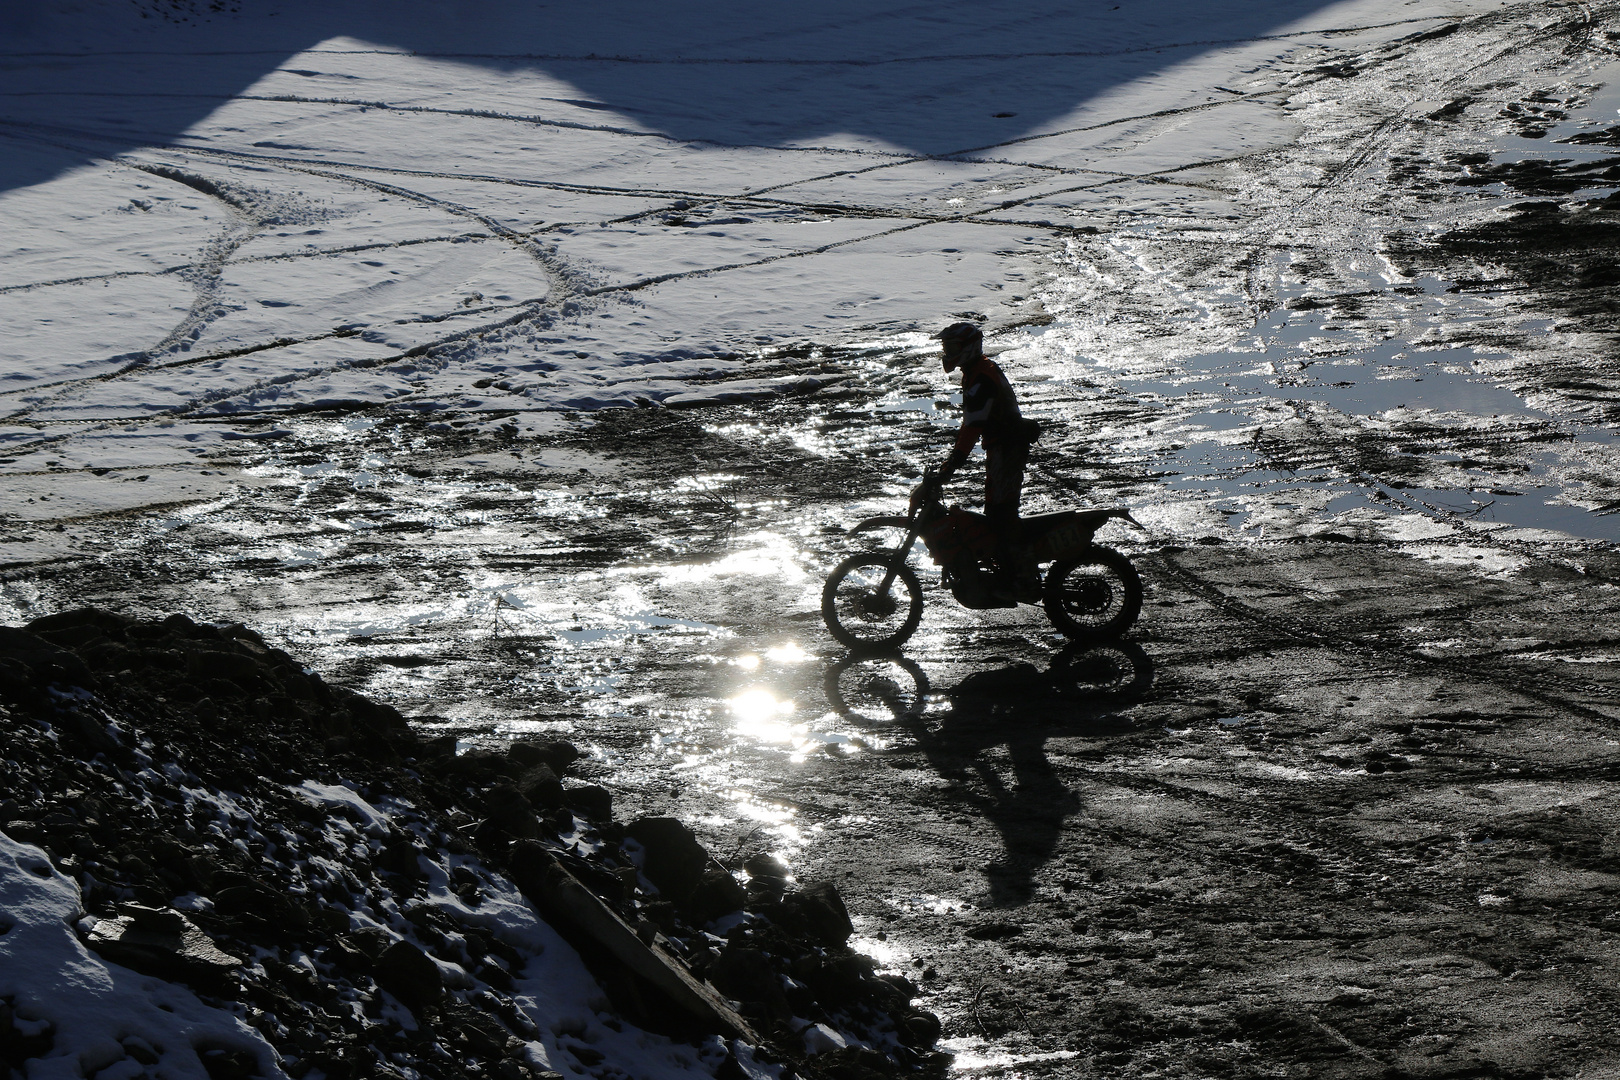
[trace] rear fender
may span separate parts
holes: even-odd
[[[1073,517],[1034,540],[1032,545],[1036,561],[1041,562],[1078,557],[1092,544],[1094,534],[1109,520],[1119,518],[1137,527],[1141,527],[1126,508],[1080,511],[1074,512]]]

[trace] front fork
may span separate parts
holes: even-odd
[[[902,544],[895,549],[895,554],[877,591],[877,597],[887,598],[893,581],[915,543],[920,531],[916,513],[911,513],[909,517],[906,537]]]

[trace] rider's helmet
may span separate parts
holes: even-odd
[[[957,322],[947,327],[937,335],[943,346],[943,366],[946,373],[953,372],[962,361],[972,359],[981,351],[982,333],[978,326],[970,322]]]

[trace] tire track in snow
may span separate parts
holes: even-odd
[[[494,236],[513,244],[538,263],[551,288],[544,299],[521,302],[523,313],[493,325],[454,334],[380,362],[395,362],[424,354],[428,349],[464,339],[468,335],[511,325],[545,309],[559,307],[581,291],[576,276],[531,239],[470,208],[388,184],[311,168],[291,170],[381,191],[443,212],[477,221]],[[60,403],[76,387],[106,383],[150,371],[150,359],[188,337],[195,337],[211,318],[202,319],[200,311],[214,303],[228,255],[254,234],[251,230],[202,264],[208,274],[209,288],[183,322],[164,341],[117,370],[62,384],[61,392],[0,417],[0,422],[21,422],[41,409]],[[172,418],[241,394],[258,392],[269,387],[373,365],[359,359],[320,371],[307,373],[292,381],[281,375],[219,396],[205,395],[177,408],[154,413],[150,418]],[[169,180],[176,180],[219,199],[238,214],[247,214],[244,201],[213,181],[161,164],[126,162],[129,166]],[[333,331],[297,339],[283,339],[197,358],[196,362],[230,358],[293,345],[351,336],[344,332]],[[458,310],[440,317],[449,318],[464,313]]]
[[[908,159],[912,156],[900,151],[886,151],[863,148],[737,143],[705,138],[672,136],[662,132],[479,109],[460,109],[406,105],[359,98],[321,97],[292,94],[211,94],[145,93],[136,95],[101,91],[40,91],[8,93],[8,97],[107,98],[126,100],[131,97],[212,101],[223,103],[240,101],[341,106],[377,111],[484,119],[552,128],[659,140],[679,146],[695,145],[731,149],[754,149],[790,153],[808,153]]]
[[[217,308],[219,288],[225,267],[236,250],[259,233],[272,216],[257,212],[254,205],[231,191],[230,187],[170,166],[127,162],[126,166],[159,178],[183,185],[212,198],[222,205],[235,220],[235,227],[229,229],[206,244],[204,257],[180,274],[193,284],[196,295],[190,310],[164,339],[131,359],[127,371],[143,366],[154,357],[174,348],[186,340],[198,337],[205,326],[219,317]]]
[[[633,198],[668,199],[688,203],[686,210],[700,206],[738,206],[769,209],[784,209],[842,216],[977,223],[1003,225],[1007,223],[976,220],[985,210],[942,213],[913,208],[834,202],[809,203],[796,200],[763,198],[760,193],[821,179],[840,178],[855,173],[841,172],[766,188],[733,193],[701,192],[676,189],[629,189],[533,180],[484,174],[467,174],[343,162],[334,164],[306,159],[175,145],[170,150],[262,163],[273,163],[294,171],[312,172],[317,168],[366,171],[398,176],[471,182]],[[607,224],[625,224],[662,216],[677,209],[671,204],[598,221],[553,221],[522,235],[528,236]],[[1139,179],[1139,175],[1113,173],[1102,170],[1062,170],[1077,173],[1084,172],[1104,177],[1103,184]],[[1045,192],[1034,198],[1083,190],[1083,186]],[[1002,202],[996,209],[1018,205],[1029,199]],[[1176,169],[1199,167],[1222,162],[1202,162]],[[363,182],[335,171],[327,175]],[[907,159],[908,164],[929,159]]]
[[[123,422],[140,423],[172,419],[236,397],[348,371],[391,365],[427,355],[445,346],[534,319],[559,306],[542,300],[521,302],[524,311],[501,322],[444,337],[386,357],[355,359],[290,376],[284,375],[260,381],[248,387],[206,395],[187,404]],[[565,297],[572,302],[619,293],[630,293],[672,281],[709,276],[822,254],[836,249],[937,224],[963,223],[1032,228],[1028,224],[982,219],[978,211],[911,221],[901,226],[809,248],[748,260],[649,277],[626,283],[577,289]],[[287,164],[288,169],[371,187],[405,198],[426,202],[441,208],[457,206],[404,188],[314,168],[297,169]],[[197,363],[350,335],[330,332],[299,339],[284,339],[199,358]],[[1098,182],[1001,203],[1001,210],[1055,195],[1094,189],[1143,178],[1130,173]],[[74,385],[86,385],[139,374],[131,369],[78,380]],[[527,238],[462,206],[464,214],[518,239]],[[22,420],[44,405],[57,402],[64,394],[49,401],[0,418],[0,422]],[[1204,166],[1202,162],[1166,170],[1172,172]],[[235,157],[233,152],[208,151],[208,156]],[[32,444],[24,444],[11,452],[25,452]],[[430,176],[457,179],[453,174],[434,174]],[[371,166],[358,167],[380,171],[399,172]],[[263,160],[259,155],[248,155],[255,160]]]
[[[553,252],[548,252],[532,240],[530,235],[510,228],[493,218],[465,205],[394,185],[315,167],[297,167],[289,164],[283,166],[289,170],[363,187],[411,201],[436,211],[478,222],[494,236],[506,242],[532,259],[540,268],[550,287],[550,291],[561,301],[581,291],[584,281],[583,275],[574,272]]]
[[[427,244],[471,242],[494,239],[490,236],[476,233],[464,233],[453,236],[418,238],[399,241],[353,245],[342,247],[280,253],[272,255],[246,256],[231,260],[231,266],[331,256],[408,247]],[[196,268],[198,264],[193,262],[152,270],[122,271],[27,283],[0,287],[0,295],[25,291],[134,277],[151,277],[171,275]],[[0,391],[1,396],[16,391]]]
[[[813,256],[856,243],[893,235],[937,223],[971,220],[969,212],[918,219],[912,214],[898,227],[796,251],[777,253],[761,258],[649,277],[621,284],[585,287],[549,258],[531,241],[532,234],[520,233],[470,208],[392,184],[350,175],[301,159],[213,150],[175,147],[178,152],[228,159],[246,158],[256,163],[271,161],[285,169],[365,187],[477,221],[493,234],[518,246],[539,262],[553,284],[554,302],[522,301],[524,311],[507,320],[470,332],[485,333],[526,321],[570,299],[634,292],[662,283],[756,267],[788,259]],[[149,420],[170,418],[238,396],[353,369],[401,362],[465,339],[465,332],[442,338],[389,357],[358,359],[298,375],[294,380],[283,376],[150,415]],[[74,386],[100,383],[137,374],[146,367],[145,363],[65,384],[61,393],[4,417],[0,421],[21,421],[44,407],[60,402]],[[330,332],[293,339],[283,339],[186,360],[180,364],[201,363],[349,335]],[[468,179],[454,174],[392,169],[373,166],[352,166],[357,169],[448,179]],[[529,186],[529,182],[492,178],[500,182]],[[149,171],[168,166],[140,166]]]
[[[233,252],[259,232],[267,218],[239,193],[206,178],[165,165],[123,161],[124,166],[173,183],[178,183],[213,199],[225,209],[229,223],[224,230],[204,244],[204,257],[180,273],[193,285],[194,298],[188,311],[163,339],[146,349],[109,358],[110,363],[124,362],[112,372],[69,383],[61,392],[1,417],[0,422],[14,422],[26,419],[32,412],[59,403],[70,391],[71,387],[115,379],[146,369],[153,359],[200,335],[203,328],[224,313],[218,306],[218,294],[224,268]]]
[[[936,155],[896,156],[896,160],[863,169],[839,171],[770,186],[729,198],[749,197],[800,185],[927,161],[948,161],[991,150],[1143,120],[1199,112],[1227,105],[1266,98],[1330,78],[1324,74],[1319,79],[1221,100],[1127,116],[1051,132],[1046,132]],[[987,54],[971,54],[975,58],[1102,57],[1185,47],[1208,47],[1274,40],[1290,40],[1318,35],[1343,35],[1423,22],[1450,21],[1451,16],[1427,16],[1384,23],[1338,28],[1302,30],[1281,35],[1264,35],[1251,38],[1201,41],[1117,51]],[[731,144],[698,140],[679,140],[665,135],[608,126],[582,125],[482,110],[436,110],[428,107],[398,106],[352,99],[306,99],[296,95],[244,96],[244,100],[284,101],[341,104],[415,112],[436,112],[529,123],[544,123],[627,136],[654,136],[674,142],[753,148],[755,144]],[[927,57],[877,61],[761,60],[738,61],[677,58],[648,58],[600,57],[593,55],[578,59],[655,63],[770,63],[822,64],[916,62],[940,62],[948,57]],[[389,50],[311,50],[307,55],[406,55],[436,58],[564,59],[543,54],[470,54],[396,53]],[[667,190],[655,192],[639,189],[611,189],[582,185],[552,185],[529,181],[534,186],[553,186],[557,189],[709,200],[729,197],[712,194]],[[766,149],[815,152],[877,154],[884,152],[854,149],[812,148],[771,146]],[[1049,170],[1056,167],[1008,160],[983,162]],[[170,144],[175,148],[208,153],[208,148]],[[243,154],[247,157],[291,162],[301,160]],[[131,51],[95,55],[155,55]],[[370,166],[344,164],[348,168],[377,168]],[[251,51],[229,55],[257,55]]]
[[[750,198],[796,186],[862,175],[870,172],[933,161],[957,162],[968,155],[1073,134],[1090,132],[1139,121],[1201,112],[1293,92],[1331,77],[1326,75],[1286,86],[1194,105],[1150,111],[938,154],[883,154],[893,159],[859,169],[839,170],[731,194],[660,188],[630,188],[487,176],[400,169],[356,163],[333,162],[243,151],[227,151],[181,143],[160,144],[159,148],[287,164],[333,167],[501,183],[581,193],[642,197],[697,199],[703,201]],[[480,118],[530,122],[530,118],[482,110],[438,110],[427,107],[397,106],[355,99],[319,99],[286,95],[258,98],[244,95],[244,100],[302,101],[414,112],[476,116]],[[1105,170],[1066,168],[1011,159],[976,159],[968,163],[1005,165],[1061,173],[1097,173]],[[851,149],[783,147],[712,143],[724,147],[877,155],[884,152]],[[617,128],[586,126],[603,133],[640,136],[650,134],[678,143],[705,142],[701,140],[678,140],[664,135]],[[77,134],[104,140],[109,137],[83,130]],[[17,123],[0,119],[0,125]]]
[[[847,245],[911,230],[935,223],[956,222],[1030,228],[1064,228],[1047,222],[1010,222],[984,218],[985,210],[946,215],[927,215],[925,220],[917,220],[919,213],[890,208],[858,207],[842,204],[806,204],[785,200],[769,200],[769,204],[823,212],[834,211],[869,216],[883,215],[905,218],[907,223],[895,228],[794,252],[778,253],[756,260],[749,260],[646,278],[633,282],[578,291],[578,295],[597,296],[609,292],[630,292],[682,278],[704,276],[817,254]],[[1093,130],[1135,120],[1204,110],[1226,104],[1273,96],[1280,92],[1299,89],[1295,86],[1172,110],[1160,110],[1131,117],[1118,118],[1061,132],[1044,133],[958,152],[951,155],[919,155],[900,158],[863,169],[843,170],[729,196],[664,190],[656,192],[645,189],[611,189],[593,185],[562,185],[502,178],[468,177],[451,174],[427,174],[447,179],[510,183],[526,186],[543,186],[558,189],[643,197],[694,196],[707,201],[748,201],[765,193],[819,180],[849,176],[908,163],[961,157],[967,154],[1083,130]],[[299,171],[369,187],[477,220],[493,233],[521,246],[530,254],[539,257],[529,237],[508,229],[477,211],[399,187],[332,171],[329,164],[279,156],[216,151],[203,148],[175,147],[183,152],[199,153],[259,161],[270,160],[291,171]],[[1153,180],[1178,172],[1256,156],[1243,155],[1235,159],[1231,158],[1191,163],[1147,174],[1121,174],[1093,183],[1052,191],[1045,191],[1018,199],[1004,201],[994,212],[1008,209],[1042,199],[1134,180]],[[344,168],[412,174],[407,170],[391,170],[362,165],[339,165]],[[426,344],[428,350],[459,339],[460,334]],[[457,113],[487,115],[491,118],[521,119],[466,109]],[[278,341],[265,346],[251,347],[250,352],[280,346]],[[561,282],[563,296],[571,283],[565,276]],[[631,220],[657,211],[644,211],[623,220]],[[231,350],[234,355],[245,355],[243,351]],[[329,335],[322,335],[307,340],[316,340]],[[379,362],[391,362],[384,357]],[[541,264],[549,269],[544,259]]]
[[[548,297],[522,303],[523,310],[499,322],[459,332],[387,357],[359,359],[289,377],[284,375],[243,388],[208,396],[148,419],[172,419],[233,398],[265,389],[272,385],[285,386],[346,371],[385,366],[430,355],[446,346],[545,317],[589,299],[637,291],[669,281],[700,277],[816,255],[841,247],[916,229],[933,223],[925,221],[912,223],[878,233],[837,241],[811,249],[775,254],[756,260],[654,276],[626,283],[581,289],[565,298]]]
[[[225,360],[260,352],[330,340],[342,340],[360,336],[364,328],[346,328],[298,337],[286,337],[200,355],[189,355],[165,363],[151,364],[139,370],[125,373],[110,373],[84,378],[62,380],[55,383],[35,384],[27,388],[0,391],[0,397],[36,392],[57,387],[80,386],[109,381],[153,371],[164,371]],[[443,322],[454,318],[491,312],[531,308],[542,300],[537,299],[518,303],[459,308],[447,314],[392,320],[390,325],[408,325],[429,322]],[[69,423],[78,422],[73,420],[60,420],[51,422]]]
[[[1190,106],[1154,111],[942,154],[905,156],[858,169],[838,170],[733,193],[706,192],[665,188],[635,188],[408,169],[359,163],[337,162],[174,143],[154,148],[262,163],[273,163],[295,170],[310,171],[317,168],[353,170],[535,188],[576,193],[654,199],[677,199],[704,205],[755,200],[766,203],[762,196],[802,185],[859,176],[878,171],[933,161],[1004,165],[1052,172],[1109,176],[1116,182],[1146,179],[1250,158],[1256,154],[1206,160],[1138,174],[1112,173],[1106,170],[1063,168],[1008,159],[966,158],[970,155],[1017,144],[1097,130],[1128,123],[1201,111],[1296,91],[1307,83]],[[768,200],[769,205],[817,211],[832,207],[846,213],[855,208],[875,216],[925,217],[928,212],[897,207],[856,208],[845,204],[805,203],[794,200]],[[978,215],[1034,201],[1027,198],[1004,202],[993,210],[936,216],[940,221],[975,221]],[[670,212],[668,206],[608,220],[623,223]],[[586,223],[560,222],[546,226],[544,232],[576,227]],[[1084,190],[1083,186],[1042,193],[1047,197]],[[1042,222],[1026,226],[1061,230],[1069,227]],[[93,131],[69,132],[99,140],[107,138]],[[19,126],[0,119],[0,125]]]
[[[969,214],[952,217],[910,221],[903,225],[806,249],[777,253],[760,258],[647,277],[630,282],[578,289],[562,298],[574,303],[585,299],[634,292],[672,281],[698,278],[758,267],[787,260],[810,257],[855,244],[887,237],[937,224],[968,220]],[[476,330],[463,332],[419,346],[395,356],[347,363],[337,367],[304,373],[295,378],[279,377],[273,385],[286,385],[361,367],[382,366],[429,354],[445,345],[462,341],[471,336],[511,327],[544,314],[557,305],[545,300],[525,302],[526,311],[496,324]],[[273,383],[266,382],[244,390],[233,391],[205,402],[180,408],[152,418],[179,416],[201,407],[265,388]],[[407,189],[378,184],[379,189],[408,198],[416,196]],[[1124,177],[1101,182],[1097,187],[1137,178]],[[347,179],[338,174],[323,174],[335,179]],[[423,199],[438,203],[429,196],[419,196]],[[988,222],[1005,226],[1004,222]]]
[[[699,205],[750,205],[872,218],[924,219],[925,223],[964,223],[998,226],[1018,225],[1068,232],[1073,226],[1041,222],[1006,222],[984,216],[1048,198],[1131,182],[1177,182],[1167,179],[1183,172],[1266,158],[1277,151],[1266,149],[1184,163],[1138,174],[1096,169],[1062,170],[1101,177],[1095,182],[1048,190],[1000,202],[992,208],[941,213],[919,209],[832,202],[812,203],[761,198],[764,193],[828,179],[837,179],[892,167],[886,164],[859,170],[831,173],[731,194],[663,189],[618,189],[478,174],[452,173],[345,162],[334,164],[305,159],[174,145],[169,150],[262,163],[274,163],[289,169],[365,184],[369,182],[338,172],[318,171],[351,169],[393,175],[648,198],[675,198]],[[668,213],[673,207],[662,207],[604,220],[608,224],[629,222]],[[598,224],[592,222],[554,222],[521,236]],[[914,158],[906,164],[947,158]]]
[[[329,364],[313,370],[267,377],[247,386],[200,394],[186,403],[139,417],[123,417],[102,421],[85,421],[93,425],[87,431],[94,431],[113,424],[126,425],[170,421],[237,397],[345,372],[383,367],[427,356],[437,349],[549,314],[552,305],[550,296],[517,305],[521,310],[505,319],[472,327],[382,357],[360,357]],[[279,339],[182,362],[171,366],[184,366],[287,347],[353,336],[347,333],[328,332],[299,339]],[[299,404],[271,409],[255,409],[251,415],[316,411],[329,406]],[[106,382],[139,374],[144,371],[120,371],[76,381],[75,386]],[[40,446],[53,444],[66,436],[51,436],[35,442],[17,444],[8,448],[8,453],[23,453]],[[0,418],[0,422],[38,422],[28,420],[28,416],[48,401]],[[52,401],[66,396],[65,392]]]

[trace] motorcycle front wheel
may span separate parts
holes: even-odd
[[[1093,547],[1082,557],[1056,562],[1047,573],[1043,591],[1044,607],[1051,621],[1064,635],[1077,642],[1092,642],[1113,639],[1124,633],[1138,618],[1143,598],[1141,578],[1126,556],[1107,547]]]
[[[878,649],[895,647],[907,640],[920,624],[923,606],[922,587],[914,572],[904,564],[899,565],[888,590],[880,595],[878,591],[896,556],[879,552],[865,552],[847,558],[831,571],[823,589],[821,610],[828,629],[838,641],[854,649]]]

